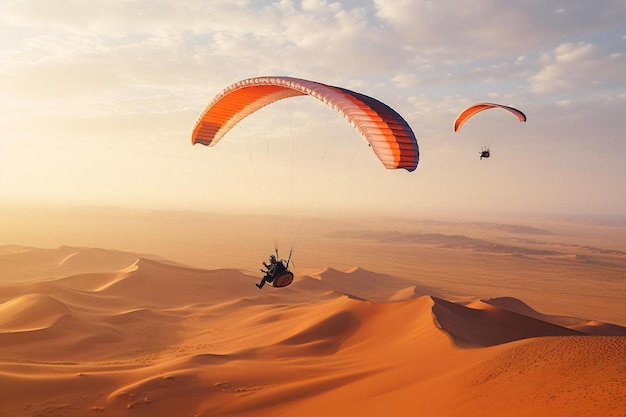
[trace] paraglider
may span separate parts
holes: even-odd
[[[517,109],[508,106],[492,103],[483,102],[472,105],[462,111],[455,120],[454,125],[454,131],[456,132],[460,131],[461,127],[471,118],[478,113],[488,109],[499,108],[507,111],[514,115],[521,122],[525,122],[527,119],[524,113]],[[484,158],[488,158],[491,156],[489,147],[484,147],[479,151],[481,161]]]
[[[411,128],[401,115],[387,105],[371,97],[344,88],[292,77],[269,76],[252,78],[239,81],[225,88],[212,99],[196,123],[192,135],[192,144],[199,143],[208,146],[214,146],[238,123],[259,109],[283,99],[300,96],[309,96],[321,102],[343,116],[357,131],[364,139],[386,169],[404,169],[410,172],[416,170],[419,160],[419,150],[416,138]],[[261,288],[267,283],[272,283],[276,287],[283,287],[291,284],[294,275],[289,269],[290,253],[289,260],[270,259],[270,264],[264,263],[266,270],[261,270],[265,275],[257,286]]]
[[[498,108],[509,111],[512,114],[517,117],[520,122],[525,122],[527,119],[524,113],[519,110],[512,107],[507,106],[493,103],[484,103],[480,103],[470,106],[461,112],[457,117],[454,123],[454,132],[460,131],[461,127],[471,118],[478,113],[489,109]]]
[[[277,258],[278,254],[278,250],[276,249],[276,255],[272,254],[269,259],[269,264],[263,261],[263,264],[266,269],[260,269],[261,272],[265,274],[259,283],[255,285],[261,290],[266,283],[272,283],[274,287],[284,287],[289,285],[293,282],[294,274],[289,269],[289,264],[291,260],[292,252],[291,250],[288,260],[280,259]]]
[[[387,105],[371,97],[343,88],[297,78],[276,76],[278,77],[260,77],[243,80],[233,84],[220,92],[209,104],[196,124],[192,136],[192,144],[200,143],[212,147],[234,126],[249,115],[265,106],[286,98],[307,95],[319,100],[339,113],[354,127],[369,144],[376,155],[387,169],[405,169],[413,172],[417,167],[419,160],[419,152],[416,137],[407,122],[397,112]]]

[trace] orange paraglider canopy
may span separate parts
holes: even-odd
[[[260,77],[243,80],[233,84],[221,91],[208,105],[195,126],[192,136],[192,144],[199,143],[209,146],[214,146],[233,126],[252,113],[279,100],[297,96],[308,95],[322,102],[336,111],[349,121],[352,125],[370,145],[377,156],[386,168],[391,169],[403,168],[409,171],[415,170],[419,161],[419,151],[416,137],[407,122],[397,112],[387,105],[371,97],[343,88],[291,77],[274,76],[276,77]]]
[[[472,117],[478,113],[489,109],[498,108],[503,109],[508,111],[518,118],[519,122],[525,122],[526,118],[525,114],[519,110],[512,107],[507,106],[493,103],[488,103],[478,103],[471,106],[467,108],[460,113],[456,119],[454,123],[454,130],[455,132],[459,131],[464,124]]]

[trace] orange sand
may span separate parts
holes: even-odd
[[[626,257],[620,250],[603,251],[595,244],[575,244],[551,235],[511,241],[506,232],[481,231],[468,240],[452,234],[430,235],[430,229],[443,226],[427,224],[421,234],[403,235],[404,243],[385,242],[383,230],[373,242],[368,236],[317,236],[300,257],[310,261],[295,269],[296,278],[290,288],[254,287],[260,276],[248,269],[188,266],[164,259],[166,252],[148,248],[157,255],[72,246],[43,249],[16,245],[0,247],[0,416],[327,416],[555,416],[624,416],[626,412],[626,328],[624,276]],[[599,282],[608,282],[611,289],[596,289]],[[312,265],[317,244],[319,265]],[[251,248],[240,257],[254,257]],[[491,246],[475,239],[488,239]],[[488,261],[488,271],[479,267]]]

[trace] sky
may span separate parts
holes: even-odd
[[[272,211],[278,206],[402,214],[433,212],[485,213],[490,211],[593,215],[621,215],[626,213],[626,116],[626,2],[622,0],[481,0],[461,8],[458,1],[383,0],[361,1],[129,0],[5,0],[0,3],[0,205],[36,204],[101,205],[193,210]],[[205,107],[222,89],[242,79],[271,75],[293,76],[351,89],[385,102],[405,118],[418,138],[420,163],[414,172],[386,170],[347,121],[310,97],[288,99],[262,109],[235,126],[216,147],[191,146],[191,131]],[[494,110],[477,115],[456,133],[451,129],[455,118],[466,106],[483,100],[509,105],[524,110],[529,120],[522,124],[504,111]],[[480,161],[478,150],[490,145],[493,157]]]

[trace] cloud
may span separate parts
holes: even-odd
[[[470,7],[459,7],[459,3],[453,0],[429,1],[396,1],[374,0],[378,17],[389,25],[398,35],[397,41],[411,45],[415,54],[445,58],[458,63],[468,60],[491,58],[504,54],[521,55],[571,36],[586,33],[621,31],[626,17],[626,4],[619,0],[602,0],[595,2],[581,2],[556,9],[553,3],[540,0],[532,0],[521,2],[507,2],[495,0],[487,0],[475,3]]]
[[[531,85],[533,91],[540,94],[563,93],[574,93],[578,94],[582,91],[594,91],[610,89],[626,89],[626,58],[623,53],[614,53],[593,44],[584,42],[561,44],[550,53],[543,55],[541,59],[543,66],[536,74],[531,77]]]
[[[55,3],[30,1],[0,5],[1,21],[10,29],[13,36],[0,53],[1,62],[0,73],[12,80],[10,92],[14,93],[51,95],[80,93],[85,83],[77,79],[70,81],[59,76],[80,72],[82,78],[102,88],[111,89],[134,85],[178,86],[185,82],[201,81],[213,83],[213,89],[237,78],[274,73],[303,75],[321,73],[329,80],[351,78],[357,69],[381,67],[393,68],[394,63],[384,47],[384,34],[369,25],[370,13],[362,7],[347,7],[340,3],[320,0],[309,0],[299,3],[286,0],[251,4],[246,1],[179,2],[162,0],[158,2],[139,1],[82,3],[78,2]],[[379,51],[377,59],[372,60],[372,50]]]
[[[514,5],[508,2],[488,0],[468,8],[459,8],[456,2],[444,0],[435,3],[422,1],[374,2],[313,0],[241,1],[111,1],[86,4],[70,0],[52,3],[40,0],[0,4],[0,22],[11,30],[13,36],[0,40],[7,47],[0,49],[0,74],[7,83],[7,94],[50,99],[83,95],[94,91],[124,98],[124,90],[145,91],[147,99],[152,99],[156,90],[161,94],[187,89],[190,103],[216,92],[222,87],[238,79],[265,74],[287,74],[353,87],[364,86],[371,95],[392,87],[400,90],[442,87],[442,95],[452,94],[444,86],[499,83],[491,92],[519,87],[520,81],[539,71],[533,62],[538,53],[554,48],[553,42],[571,32],[610,31],[621,24],[625,9],[623,2],[604,0],[599,6],[586,3],[559,8],[537,0]],[[542,73],[533,83],[533,88],[541,81]]]

